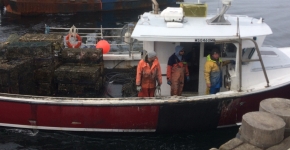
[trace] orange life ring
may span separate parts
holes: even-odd
[[[66,37],[66,43],[69,48],[79,48],[81,46],[82,42],[82,41],[81,37],[77,34],[76,35],[77,40],[77,44],[71,44],[69,40],[69,38],[70,34],[69,33]]]

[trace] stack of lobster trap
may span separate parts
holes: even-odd
[[[4,49],[4,54],[0,58],[0,92],[18,94],[29,94],[47,96],[94,96],[99,93],[103,84],[103,57],[102,49],[91,49],[69,48],[65,49],[63,43],[63,36],[58,34],[26,34],[23,36],[15,38],[10,38],[14,40],[8,41]]]
[[[8,60],[4,58],[1,58],[0,71],[0,92],[5,93],[19,94],[22,93],[33,94],[33,87],[26,87],[25,84],[28,83],[33,83],[33,79],[31,75],[32,68],[31,67],[31,63],[32,63],[31,59],[22,59],[12,60]]]
[[[62,35],[54,34],[26,34],[20,38],[20,41],[34,44],[34,45],[38,43],[44,43],[42,44],[46,46],[38,46],[38,49],[34,49],[32,55],[31,53],[27,54],[33,59],[32,65],[34,69],[33,73],[33,77],[35,85],[36,93],[38,95],[42,95],[46,96],[53,95],[55,92],[55,88],[54,90],[55,85],[53,81],[54,77],[54,71],[61,63],[57,54],[60,52],[63,46],[63,37]]]
[[[99,93],[103,84],[103,67],[104,69],[103,60],[103,54],[102,49],[93,49],[95,48],[90,49],[70,48],[65,48],[61,53],[62,60],[63,64],[55,70],[55,76],[56,82],[58,86],[58,94],[62,95],[71,96],[76,96],[89,97],[94,96]]]
[[[60,51],[61,47],[63,47],[63,38],[61,35],[51,34],[26,34],[11,42],[6,46],[5,59],[8,64],[14,64],[13,68],[9,69],[3,68],[1,72],[9,72],[14,71],[16,75],[12,78],[12,74],[8,75],[9,81],[19,85],[19,92],[7,91],[0,91],[3,92],[19,94],[27,94],[48,95],[52,95],[53,91],[53,74],[54,70],[57,66],[56,64],[58,57],[55,57],[55,51]],[[1,63],[2,68],[7,64]]]

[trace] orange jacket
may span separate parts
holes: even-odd
[[[162,80],[161,69],[158,59],[155,59],[152,64],[152,67],[150,68],[149,64],[142,59],[143,60],[140,60],[137,68],[136,83],[136,85],[141,85],[142,88],[155,88],[156,86],[156,80],[160,86],[162,84]]]

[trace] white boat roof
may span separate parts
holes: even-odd
[[[167,28],[167,22],[165,22],[164,17],[160,16],[160,14],[153,14],[150,12],[146,12],[137,23],[132,34],[132,37],[140,41],[155,41],[178,42],[195,42],[196,39],[225,39],[232,38],[236,37],[237,31],[237,18],[239,18],[239,25],[240,33],[241,37],[250,37],[267,35],[272,34],[272,30],[270,28],[265,22],[261,23],[258,23],[258,19],[250,17],[243,15],[233,15],[225,14],[225,19],[229,21],[232,25],[208,25],[206,21],[207,19],[211,19],[215,15],[209,15],[206,17],[184,17],[183,27],[177,28]],[[144,17],[149,19],[147,21],[143,19]]]

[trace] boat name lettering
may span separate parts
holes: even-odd
[[[195,42],[215,42],[215,39],[195,39]]]

